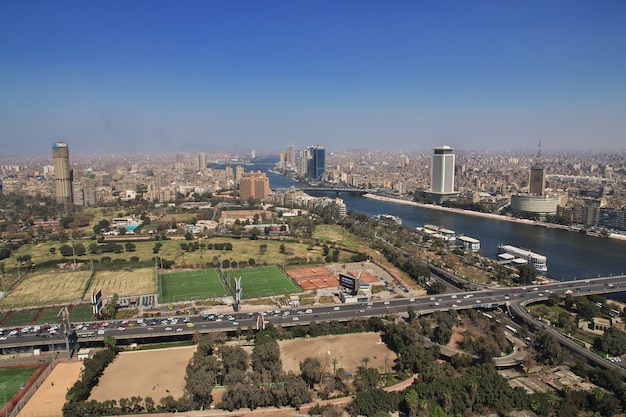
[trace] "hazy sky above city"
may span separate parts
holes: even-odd
[[[224,150],[282,150],[290,143],[299,148],[320,143],[331,151],[357,147],[374,149],[427,150],[446,143],[457,149],[533,150],[540,140],[544,150],[626,149],[626,3],[622,0],[434,1],[302,0],[264,1],[209,0],[195,1],[5,1],[0,4],[0,143],[2,156],[46,155],[55,140],[68,141],[72,153],[190,152]]]

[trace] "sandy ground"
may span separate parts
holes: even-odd
[[[397,355],[392,351],[381,341],[380,334],[376,333],[363,333],[359,334],[353,334],[284,341],[279,343],[284,372],[292,371],[299,375],[299,363],[307,357],[319,358],[325,368],[332,372],[332,359],[337,358],[337,368],[342,368],[353,372],[363,364],[363,358],[369,358],[368,367],[379,368],[385,366],[385,357],[387,357],[387,364],[390,369],[393,365]]]
[[[177,348],[120,353],[113,363],[107,367],[98,384],[92,391],[90,398],[101,402],[110,399],[130,398],[131,396],[150,397],[157,403],[164,397],[171,395],[176,399],[180,398],[183,394],[186,367],[195,350],[195,346]]]
[[[35,393],[18,415],[18,417],[60,417],[62,414],[62,408],[65,402],[65,396],[66,392],[78,379],[83,366],[82,362],[59,363]]]

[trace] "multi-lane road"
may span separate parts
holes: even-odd
[[[114,336],[120,343],[143,342],[153,339],[182,338],[194,333],[231,332],[256,328],[259,314],[263,314],[263,320],[275,326],[279,325],[285,327],[309,323],[313,321],[340,321],[392,314],[406,314],[410,307],[418,314],[425,314],[453,309],[491,309],[504,305],[509,306],[513,316],[527,321],[537,328],[543,325],[527,314],[523,305],[548,298],[551,293],[581,295],[602,294],[626,290],[626,276],[610,277],[536,285],[513,287],[490,287],[475,291],[442,294],[431,296],[398,298],[385,301],[287,309],[280,309],[247,313],[227,311],[216,311],[212,317],[194,316],[161,317],[153,319],[136,320],[82,323],[82,329],[76,329],[79,345],[101,343],[105,336]],[[0,342],[0,353],[5,354],[21,349],[41,348],[47,350],[53,348],[58,350],[65,348],[65,340],[58,332],[51,335],[48,330],[31,331],[10,335],[12,329],[4,329]],[[562,344],[578,352],[597,356],[554,330],[550,330]],[[616,365],[601,358],[603,365]]]

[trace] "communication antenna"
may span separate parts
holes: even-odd
[[[539,139],[538,146],[537,157],[537,161],[538,163],[541,159],[541,142]]]

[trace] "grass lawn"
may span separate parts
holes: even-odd
[[[90,302],[91,290],[97,291],[102,290],[103,297],[107,298],[115,294],[122,296],[152,294],[156,293],[156,286],[155,269],[151,267],[140,268],[129,270],[107,271],[97,271],[89,289],[83,301]]]
[[[70,322],[84,322],[93,320],[93,311],[91,305],[78,305],[73,308],[70,314]]]
[[[2,384],[6,384],[5,390],[7,403],[21,389],[22,384],[26,383],[38,368],[38,366],[26,366],[22,367],[0,368],[0,380]],[[0,397],[0,410],[7,404],[4,402],[5,397],[4,392]]]
[[[60,308],[46,308],[48,309],[44,309],[42,313],[39,317],[35,323],[40,325],[48,323],[49,324],[58,323],[58,319],[57,316],[60,310]]]
[[[33,321],[38,311],[39,310],[23,310],[17,312],[10,317],[3,325],[8,327],[30,325]]]
[[[235,288],[234,278],[241,278],[243,294],[243,298],[255,298],[301,292],[301,289],[277,267],[263,267],[261,268],[254,268],[231,271],[225,271],[229,278],[231,287]]]
[[[329,225],[323,224],[321,225],[317,225],[313,234],[314,238],[319,240],[324,243],[330,243],[335,242],[347,248],[358,250],[364,250],[366,247],[361,240],[343,228],[343,227],[336,225]]]
[[[218,271],[214,269],[208,270],[201,270],[167,273],[159,274],[159,303],[166,303],[197,299],[215,298],[230,295],[219,275]]]
[[[72,303],[80,301],[85,285],[90,275],[90,270],[79,271],[47,273],[38,273],[30,274],[14,289],[10,292],[4,300],[0,301],[0,308],[6,309],[30,307],[45,305]]]
[[[252,259],[259,265],[267,265],[282,264],[283,260],[293,257],[304,258],[311,262],[323,261],[322,250],[321,246],[314,246],[310,249],[308,244],[277,240],[251,240],[247,238],[236,239],[223,237],[190,241],[178,240],[158,241],[162,244],[158,256],[174,261],[179,265],[199,265],[217,261],[228,260],[240,262]],[[129,262],[131,257],[137,257],[141,261],[150,261],[155,255],[153,251],[156,241],[134,242],[135,250],[130,252],[92,254],[88,252],[88,246],[96,241],[88,239],[74,241],[77,244],[82,243],[87,250],[87,254],[76,257],[77,262],[87,264],[93,259],[98,261],[105,257],[109,257],[113,260],[118,259],[123,259]],[[22,255],[31,255],[33,263],[56,259],[60,262],[72,262],[72,259],[62,259],[58,249],[64,244],[57,242],[45,242],[34,245],[23,245],[14,256],[6,260],[6,269],[12,269],[16,267],[15,258]],[[195,242],[206,244],[227,242],[233,244],[233,251],[200,249],[190,252],[183,252],[180,247],[181,243],[189,244]],[[289,255],[282,254],[279,248],[282,243],[288,248]],[[262,252],[260,248],[261,245],[266,245],[267,249]],[[50,251],[51,246],[57,251],[52,255]],[[120,243],[123,247],[125,243]]]

